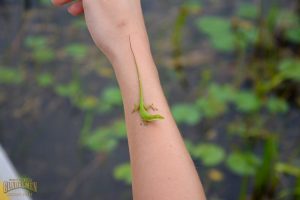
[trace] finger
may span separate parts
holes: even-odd
[[[76,16],[82,14],[84,10],[83,7],[82,2],[81,0],[79,1],[74,3],[68,8],[68,12],[73,15]]]
[[[56,6],[60,6],[68,3],[74,0],[52,0],[52,4]]]

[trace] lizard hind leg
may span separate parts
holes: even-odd
[[[150,109],[154,111],[158,111],[158,110],[154,105],[153,103],[147,106],[144,106],[145,110],[148,111]]]

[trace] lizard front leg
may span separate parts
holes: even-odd
[[[140,108],[140,105],[139,104],[135,104],[134,106],[134,110],[133,108],[132,113],[138,112]]]

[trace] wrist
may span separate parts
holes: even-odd
[[[128,34],[123,36],[121,40],[117,43],[115,43],[115,46],[107,56],[111,63],[112,63],[114,70],[120,70],[119,68],[125,69],[129,67],[127,66],[123,66],[127,63],[132,61],[133,57],[132,53],[131,52],[130,47],[129,36],[133,44],[135,49],[136,55],[139,59],[145,61],[143,62],[149,63],[149,62],[153,63],[153,61],[149,42],[148,38],[146,34],[136,33],[131,33],[130,35]]]
[[[151,82],[151,87],[158,88],[159,84],[159,80],[157,70],[151,54],[148,38],[146,39],[140,35],[136,34],[131,34],[129,42],[129,36],[124,39],[125,42],[114,52],[114,56],[110,58],[116,77],[120,87],[124,103],[124,105],[130,105],[133,103],[138,101],[137,96],[138,98],[138,80],[136,67],[134,59],[134,56],[135,55],[136,60],[141,76],[143,80],[144,86],[147,90]],[[130,48],[130,41],[131,42],[134,53],[133,55]]]

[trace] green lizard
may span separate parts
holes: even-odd
[[[144,100],[142,84],[139,70],[134,52],[132,46],[130,37],[129,35],[129,40],[131,52],[132,52],[135,64],[135,66],[137,73],[139,88],[139,104],[134,106],[134,108],[133,113],[138,111],[141,118],[144,123],[144,124],[154,121],[164,119],[164,117],[158,114],[151,114],[147,111],[150,109],[157,111],[156,107],[155,109],[153,105],[153,104],[146,106]]]

